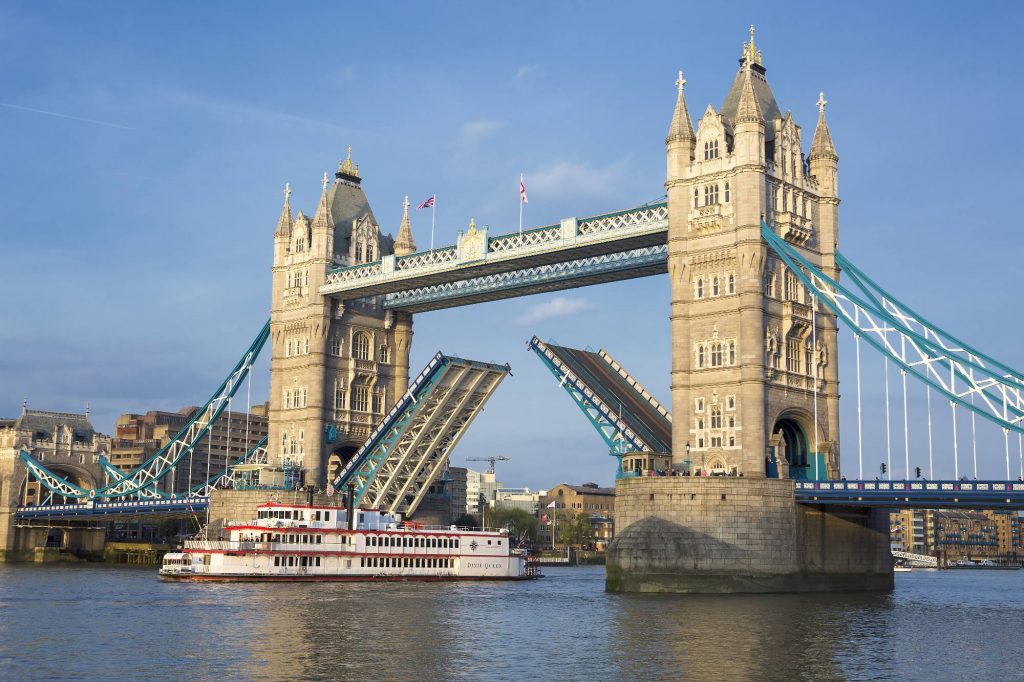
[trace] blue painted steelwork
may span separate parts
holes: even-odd
[[[904,371],[938,391],[952,402],[985,418],[1009,432],[1024,433],[1024,381],[1020,374],[962,344],[955,338],[915,314],[881,289],[853,266],[850,271],[852,282],[862,289],[859,294],[825,274],[800,253],[796,248],[774,233],[771,227],[762,222],[762,235],[770,247],[810,292],[877,350],[887,356]],[[837,253],[837,261],[852,267],[850,262]],[[896,344],[888,337],[893,333],[901,343]],[[966,388],[961,393],[957,389],[957,381]]]
[[[20,519],[89,517],[118,515],[127,516],[154,514],[185,513],[206,511],[209,503],[209,497],[196,497],[187,499],[167,500],[108,501],[104,502],[91,501],[80,504],[71,504],[40,506],[23,506],[16,509],[16,517]]]
[[[126,499],[133,496],[162,497],[155,492],[157,483],[172,470],[183,457],[188,454],[207,433],[228,406],[231,399],[238,390],[265,344],[270,332],[270,323],[268,320],[256,338],[216,391],[172,440],[138,467],[130,472],[124,473],[106,461],[101,463],[114,480],[106,486],[98,489],[86,490],[53,473],[24,450],[20,452],[20,457],[31,475],[52,493],[68,499]],[[200,425],[200,418],[206,416],[206,421]]]
[[[398,440],[411,419],[420,400],[440,379],[444,372],[450,364],[447,357],[438,351],[410,385],[409,389],[397,402],[360,448],[344,466],[335,478],[334,487],[340,491],[354,478],[359,477],[368,480],[372,478],[393,445]],[[357,488],[358,501],[365,493],[365,484]]]
[[[904,481],[854,480],[850,481],[797,481],[795,490],[796,502],[810,504],[883,507],[890,508],[923,508],[1024,509],[1024,481],[934,481],[916,480]]]
[[[620,252],[524,268],[483,276],[406,289],[384,295],[384,307],[390,309],[405,309],[417,311],[438,309],[480,301],[584,286],[594,279],[601,282],[660,274],[664,273],[667,266],[667,245],[657,245]]]

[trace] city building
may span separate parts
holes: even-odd
[[[492,472],[478,472],[471,469],[466,469],[466,505],[467,513],[476,515],[493,503],[496,491],[502,487],[501,483],[496,480],[496,474]]]
[[[468,470],[464,467],[448,467],[448,492],[451,503],[451,517],[453,521],[463,514],[467,513],[467,476]]]
[[[562,483],[553,487],[539,498],[540,513],[550,516],[552,509],[572,513],[584,512],[589,513],[593,535],[600,547],[614,537],[614,515],[615,489],[601,487],[594,483],[585,483],[579,486]],[[542,524],[542,531],[550,542],[551,527]]]
[[[532,491],[527,487],[522,488],[498,488],[490,505],[495,509],[520,509],[536,516],[540,506],[540,500],[546,491]]]
[[[258,442],[268,435],[267,405],[252,406],[250,413],[225,411],[213,425],[208,435],[196,445],[191,457],[186,456],[161,483],[164,492],[180,492],[201,484],[246,454]],[[149,411],[143,415],[127,413],[118,418],[110,452],[110,462],[126,473],[136,468],[167,444],[194,418],[201,408],[193,406],[183,408],[177,412]]]
[[[1022,519],[1019,512],[1002,510],[971,511],[965,510],[915,510],[899,510],[890,514],[890,541],[893,549],[934,556],[943,556],[951,560],[966,558],[976,559],[993,558],[1016,558],[1024,553],[1021,538]]]
[[[99,457],[108,455],[111,447],[111,437],[95,431],[90,421],[88,407],[84,414],[30,410],[24,402],[21,415],[13,419],[0,419],[0,508],[38,504],[50,494],[35,478],[27,477],[19,455],[23,449],[55,474],[86,490],[101,487],[103,483],[102,471],[99,465]],[[66,500],[58,496],[53,503],[61,503]]]

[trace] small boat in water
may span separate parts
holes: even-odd
[[[902,565],[896,564],[893,568],[894,572],[910,572],[914,569],[909,565]]]
[[[372,510],[354,510],[333,506],[289,505],[270,502],[259,505],[255,520],[224,522],[228,540],[188,539],[180,552],[166,553],[159,575],[161,579],[179,581],[404,581],[525,580],[541,577],[538,564],[523,551],[512,547],[513,541],[506,529],[472,529],[453,526],[428,526],[402,521],[401,515]]]

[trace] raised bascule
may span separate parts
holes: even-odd
[[[609,590],[695,592],[843,590],[888,590],[893,586],[887,512],[890,507],[939,506],[1024,509],[1024,483],[1011,479],[1011,435],[1015,435],[1024,477],[1024,376],[938,328],[890,294],[839,252],[838,160],[820,96],[815,131],[805,154],[801,126],[776,103],[752,30],[721,108],[706,107],[695,129],[687,107],[682,72],[667,138],[666,198],[633,208],[495,236],[471,222],[453,245],[417,252],[406,202],[396,238],[381,233],[350,152],[330,181],[326,174],[313,218],[291,212],[289,189],[275,230],[271,320],[197,417],[162,451],[130,473],[101,461],[106,480],[83,485],[16,444],[0,492],[0,529],[9,550],[27,537],[36,521],[115,514],[195,512],[246,490],[306,486],[355,496],[357,504],[415,517],[434,513],[444,491],[447,458],[510,368],[438,354],[409,382],[413,313],[654,275],[670,277],[671,407],[664,406],[609,353],[578,350],[534,337],[528,345],[597,431],[616,463],[616,536],[608,551],[607,586]],[[887,444],[889,431],[888,366],[895,368],[903,387],[903,480],[893,480],[893,451],[886,450],[887,478],[871,480],[864,472],[863,425],[857,418],[855,480],[841,478],[837,345],[840,325],[852,331],[857,355],[856,401],[861,406],[860,352],[864,344],[886,357]],[[264,342],[271,351],[270,436],[232,467],[191,490],[169,495],[156,482],[203,450],[197,446],[232,399]],[[951,409],[955,479],[962,479],[956,418],[993,423],[1004,435],[1006,480],[979,480],[976,454],[972,480],[936,481],[911,473],[907,378],[929,392],[928,478],[933,480],[930,400],[947,401]],[[25,504],[17,489],[29,477],[48,490],[48,499]],[[854,468],[849,444],[845,472]]]

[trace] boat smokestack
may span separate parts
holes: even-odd
[[[356,530],[355,515],[355,487],[354,483],[349,483],[348,486],[347,505],[348,525],[350,530]]]

